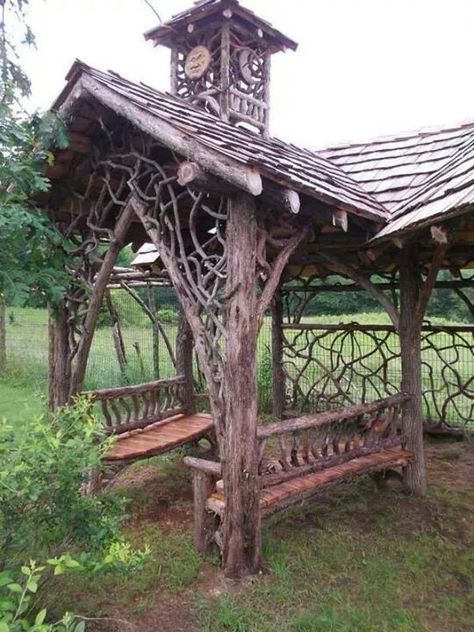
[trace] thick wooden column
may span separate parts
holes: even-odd
[[[0,291],[0,376],[4,374],[6,370],[6,305],[4,296]]]
[[[180,316],[178,326],[176,341],[176,367],[178,375],[184,375],[185,379],[185,383],[182,389],[182,398],[184,409],[187,414],[191,414],[195,412],[194,386],[193,365],[193,354],[194,344],[193,335],[183,310],[180,310]]]
[[[255,215],[255,203],[252,197],[245,193],[240,193],[230,198],[226,234],[227,256],[227,271],[226,294],[229,298],[226,313],[226,325],[227,335],[223,390],[225,411],[225,427],[223,453],[223,474],[226,508],[223,530],[223,561],[225,574],[230,577],[239,577],[257,572],[261,565],[261,548],[258,473],[256,376],[256,354],[258,327],[256,287],[256,243],[257,227]]]
[[[414,453],[414,459],[404,471],[404,481],[407,491],[415,495],[424,495],[426,491],[426,475],[423,436],[422,392],[421,371],[421,330],[422,320],[419,316],[419,308],[420,294],[422,282],[416,244],[410,244],[404,247],[400,262],[400,323],[399,328],[401,352],[402,383],[400,388],[411,395],[411,400],[405,405],[402,420],[402,428],[407,440],[407,448]]]
[[[283,414],[285,407],[286,392],[285,381],[285,377],[283,369],[283,332],[282,328],[283,320],[283,306],[281,294],[279,290],[277,290],[273,299],[271,311],[272,315],[272,387],[273,409],[273,416],[277,419],[282,419]]]

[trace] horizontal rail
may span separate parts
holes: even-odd
[[[320,427],[361,415],[376,412],[394,406],[402,405],[411,398],[408,394],[401,393],[373,402],[353,405],[344,409],[322,413],[311,414],[288,420],[272,423],[259,427],[257,431],[257,436],[259,440],[274,436],[312,428]]]
[[[289,331],[348,331],[375,332],[379,331],[384,332],[394,332],[396,331],[393,325],[386,324],[374,324],[369,325],[354,323],[326,324],[318,323],[301,323],[299,324],[283,324],[281,329]],[[441,333],[445,332],[450,333],[474,333],[474,325],[422,325],[422,331],[428,332]]]
[[[200,458],[187,456],[188,457],[184,457],[183,462],[186,466],[199,471],[206,474],[220,477],[222,473],[222,468],[220,463],[206,460]]]
[[[282,294],[301,293],[309,293],[332,292],[338,293],[343,292],[358,292],[367,291],[363,287],[355,283],[340,283],[336,284],[321,284],[317,286],[303,285],[284,286],[281,290]],[[434,287],[437,289],[455,289],[470,288],[474,287],[474,275],[472,278],[447,281],[437,281]],[[372,283],[376,288],[383,291],[399,291],[399,284],[386,282],[384,283]]]
[[[172,378],[168,378],[135,385],[131,385],[122,387],[117,387],[85,392],[84,394],[91,396],[94,401],[98,401],[106,399],[112,399],[129,395],[135,395],[174,385],[183,384],[185,383],[185,377],[181,375]]]

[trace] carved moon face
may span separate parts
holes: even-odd
[[[197,46],[189,52],[185,62],[185,73],[188,78],[192,80],[200,79],[208,69],[212,60],[211,52],[204,46]]]
[[[245,49],[240,52],[239,57],[239,64],[241,75],[245,82],[249,85],[257,83],[258,79],[254,76],[253,71],[253,67],[252,65],[254,60],[252,52],[247,49]]]

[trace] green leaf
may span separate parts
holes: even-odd
[[[36,580],[32,578],[30,578],[27,582],[26,586],[29,591],[33,593],[36,593],[38,589],[38,584]]]
[[[38,613],[36,616],[35,621],[35,625],[41,625],[44,621],[47,613],[47,609],[45,608],[38,612]]]
[[[0,588],[9,584],[12,583],[12,577],[9,571],[4,571],[0,573]]]
[[[13,583],[11,584],[10,584],[6,587],[12,592],[17,593],[21,593],[23,592],[23,588],[17,583]]]
[[[0,632],[10,632],[10,626],[5,622],[1,622],[0,620]]]

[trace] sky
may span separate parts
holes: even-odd
[[[310,148],[320,148],[348,141],[368,140],[374,137],[430,126],[449,125],[474,119],[474,83],[472,79],[474,0],[242,0],[241,4],[248,7],[299,43],[298,51],[275,54],[272,65],[271,134]],[[23,53],[23,63],[33,82],[32,108],[47,109],[62,88],[67,70],[76,58],[103,70],[112,69],[128,79],[143,81],[161,90],[169,90],[169,51],[154,47],[143,39],[143,32],[157,25],[158,19],[144,0],[31,0],[29,20],[37,39],[37,50]],[[164,20],[190,6],[193,0],[150,0]]]

